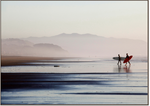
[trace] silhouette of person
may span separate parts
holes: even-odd
[[[119,65],[119,61],[121,66],[121,58],[119,53],[118,55],[118,61],[117,65]]]
[[[129,60],[129,56],[127,52],[126,54],[126,58],[124,59],[128,58]],[[128,61],[128,62],[131,66],[130,61]],[[124,65],[127,65],[127,61],[126,64]]]

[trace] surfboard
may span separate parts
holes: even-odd
[[[131,56],[133,55],[129,56],[129,58],[126,58],[123,63],[125,63],[129,61],[133,56]]]
[[[114,60],[119,60],[119,57],[113,57]],[[122,61],[123,59],[124,61],[125,57],[120,57]]]

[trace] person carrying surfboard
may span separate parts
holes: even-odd
[[[119,61],[121,66],[121,58],[119,53],[118,55],[118,61],[117,65],[119,65]]]
[[[126,60],[128,58],[129,60],[129,56],[127,52],[126,54]],[[130,61],[128,61],[129,64],[131,65]],[[127,62],[126,63],[125,65],[127,65]]]

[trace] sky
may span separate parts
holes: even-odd
[[[142,40],[147,41],[147,1],[1,1],[1,39],[10,38],[18,38],[35,37],[52,36],[64,33],[70,34],[73,33],[85,34],[88,33],[100,36],[108,37],[138,39]]]

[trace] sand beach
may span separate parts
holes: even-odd
[[[131,61],[132,64],[129,68],[129,65],[125,66],[124,64],[120,66],[117,65],[117,61],[111,59],[89,58],[45,58],[41,57],[37,58],[33,57],[2,57],[1,78],[1,104],[6,104],[8,105],[13,104],[18,105],[23,104],[27,105],[28,104],[139,104],[143,105],[144,104],[148,104],[148,94],[147,71],[147,62],[135,61]],[[54,65],[58,65],[60,67],[54,67]]]
[[[41,60],[55,60],[62,59],[65,57],[35,57],[31,56],[33,57],[29,56],[1,56],[1,66],[12,66],[22,64],[22,63],[33,62]]]

